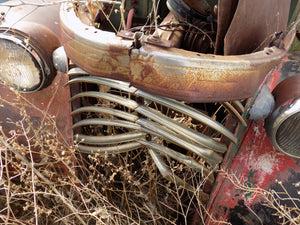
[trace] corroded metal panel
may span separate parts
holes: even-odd
[[[291,197],[299,200],[299,189],[297,185],[300,178],[300,159],[292,158],[275,149],[269,140],[265,131],[264,125],[264,121],[254,121],[249,126],[248,130],[240,126],[237,130],[236,134],[241,143],[235,145],[231,145],[224,159],[221,172],[216,180],[214,191],[212,192],[208,210],[210,216],[207,216],[206,224],[220,224],[225,221],[235,224],[281,224],[280,218],[275,216],[276,210],[269,204],[268,199],[277,200],[284,197],[285,201],[280,201],[281,205],[294,206],[290,199]],[[288,54],[282,61],[273,71],[269,73],[264,82],[273,91],[276,85],[285,85],[284,79],[290,77],[297,83],[300,65],[298,56]],[[247,108],[254,103],[250,100]],[[298,91],[296,87],[289,90]],[[295,201],[298,208],[299,208],[299,202]],[[285,97],[284,92],[281,97]]]
[[[114,33],[100,30],[94,27],[83,24],[78,18],[70,5],[63,5],[61,11],[60,18],[61,16],[62,43],[68,56],[75,64],[92,75],[97,75],[108,76],[115,79],[128,81],[129,77],[129,56],[128,52],[133,42],[129,40],[123,40],[115,35]]]
[[[71,60],[84,70],[93,75],[109,77],[120,80],[130,81],[132,85],[142,90],[155,94],[180,100],[191,102],[210,102],[235,100],[247,98],[253,95],[260,84],[264,79],[266,74],[283,58],[290,46],[295,34],[295,30],[293,30],[287,35],[283,41],[284,48],[270,47],[255,53],[237,56],[220,56],[200,53],[174,48],[168,48],[154,45],[145,41],[143,47],[132,49],[133,40],[125,40],[111,32],[103,31],[90,26],[85,25],[78,19],[70,6],[65,4],[61,11],[62,34],[63,44],[67,53]]]
[[[153,46],[146,46],[140,49],[132,51],[130,65],[130,80],[133,85],[148,92],[180,100],[195,102],[208,102],[225,101],[248,98],[253,95],[267,74],[280,60],[286,53],[286,51],[275,48],[268,49],[252,54],[237,56],[222,56],[194,53],[174,48],[168,49],[164,49]],[[292,33],[286,39],[287,49],[290,44]]]
[[[284,192],[282,185],[291,196],[299,198],[296,185],[299,181],[300,175],[300,160],[292,158],[276,150],[269,141],[263,127],[263,121],[258,122],[253,122],[243,142],[240,150],[229,169],[221,173],[217,179],[217,186],[211,196],[212,196],[209,212],[212,217],[207,217],[207,224],[220,224],[215,221],[225,221],[241,225],[246,224],[278,224],[281,220],[277,217],[271,215],[277,210],[261,202],[266,202],[268,196],[267,192],[274,191],[280,193]],[[291,206],[292,201],[286,201],[284,204]],[[287,194],[284,195],[287,199]]]
[[[62,157],[64,157],[72,155],[73,138],[72,135],[70,111],[71,111],[69,102],[70,94],[69,88],[63,86],[68,80],[67,74],[59,73],[58,74],[49,87],[37,92],[27,94],[23,93],[19,93],[8,86],[0,85],[0,119],[2,134],[8,138],[11,138],[17,134],[16,142],[20,145],[28,146],[28,141],[30,141],[30,149],[34,155],[34,159],[38,162],[46,156],[38,154],[41,150],[45,151],[49,151],[49,157],[53,157],[57,154]],[[68,175],[70,172],[62,162],[58,162],[56,168],[63,171],[64,175]],[[48,142],[55,141],[55,143],[49,145]],[[56,149],[49,149],[52,145]],[[21,129],[23,125],[24,130]]]
[[[257,0],[239,0],[236,11],[226,34],[224,42],[224,55],[236,55],[249,53],[260,50],[268,46],[272,42],[271,37],[276,33],[285,32],[287,25],[290,7],[290,0],[263,0],[265,1]]]

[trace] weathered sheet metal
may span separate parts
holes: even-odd
[[[237,145],[231,145],[224,159],[222,167],[223,171],[217,177],[214,190],[211,194],[211,198],[208,207],[209,216],[207,216],[205,224],[222,224],[222,222],[230,222],[234,225],[253,224],[281,224],[282,220],[277,216],[275,216],[277,204],[273,197],[284,206],[296,207],[300,207],[299,200],[299,190],[298,186],[300,177],[300,159],[290,157],[275,149],[268,138],[264,128],[264,121],[250,122],[248,131],[241,127],[238,129],[236,135],[241,142]],[[273,92],[275,86],[283,79],[288,77],[296,79],[300,66],[299,57],[292,55],[288,55],[282,61],[266,78],[265,82]],[[291,197],[295,199],[294,204],[291,200]],[[273,199],[274,206],[271,205]]]
[[[210,217],[207,217],[206,224],[222,224],[216,221],[225,221],[230,222],[234,225],[253,224],[280,224],[281,220],[272,214],[277,211],[270,205],[268,206],[263,203],[268,201],[265,197],[269,197],[267,191],[280,193],[284,192],[280,184],[284,185],[283,186],[292,197],[298,198],[296,185],[299,181],[300,175],[300,160],[292,158],[274,149],[272,145],[269,141],[263,127],[263,121],[252,123],[250,128],[238,154],[235,158],[231,166],[224,173],[220,173],[216,182],[216,187],[214,191],[211,195],[211,199],[209,211]],[[293,202],[285,201],[285,204],[289,205]],[[283,198],[289,198],[286,193]]]
[[[239,0],[235,13],[225,37],[224,44],[224,55],[237,55],[249,53],[260,50],[266,47],[270,44],[272,37],[275,33],[285,32],[288,20],[290,5],[290,0],[263,0],[265,1],[257,0]]]
[[[215,48],[215,54],[222,55],[224,54],[224,39],[228,29],[230,25],[236,9],[238,2],[238,0],[221,0],[218,2],[217,9],[217,22],[218,20],[217,27],[216,45]]]
[[[17,92],[8,86],[0,85],[0,121],[2,132],[1,136],[5,135],[6,137],[10,138],[15,134],[19,134],[16,142],[20,145],[28,146],[28,139],[26,139],[24,131],[20,128],[21,120],[24,125],[24,129],[28,132],[26,134],[30,141],[30,148],[36,162],[40,162],[46,156],[39,154],[42,149],[48,153],[50,158],[55,156],[66,157],[72,154],[73,139],[72,135],[70,111],[71,111],[69,102],[70,94],[69,88],[63,86],[68,80],[67,74],[59,73],[50,86],[38,92],[30,93],[26,94]],[[55,167],[60,175],[65,176],[70,175],[70,172],[60,159]],[[56,146],[56,149],[48,149],[49,147],[48,142],[55,141],[52,146]],[[24,148],[24,152],[26,152],[25,147]],[[70,163],[75,163],[75,159],[74,161]]]
[[[74,63],[87,72],[92,75],[100,75],[121,80],[129,81],[129,62],[130,58],[127,51],[131,48],[132,41],[128,40],[122,40],[122,38],[116,36],[114,33],[100,30],[82,23],[76,15],[73,9],[73,6],[68,4],[63,4],[60,13],[62,37],[62,43],[67,54]]]
[[[173,48],[171,49],[163,49],[153,46],[146,46],[140,49],[132,51],[130,65],[130,78],[131,82],[135,87],[146,90],[151,93],[186,101],[195,102],[206,102],[227,101],[246,98],[252,96],[259,85],[263,80],[268,71],[277,64],[282,57],[286,54],[286,51],[273,47],[253,54],[237,56],[226,56],[206,55]]]
[[[250,54],[237,56],[220,56],[198,53],[175,48],[165,48],[147,44],[139,49],[132,49],[130,57],[128,53],[132,45],[132,41],[122,39],[113,33],[100,30],[90,26],[84,25],[76,16],[71,5],[64,4],[61,11],[62,34],[63,44],[68,55],[74,63],[86,71],[93,75],[104,76],[126,81],[130,81],[132,85],[151,93],[180,100],[192,102],[206,102],[227,101],[241,99],[252,96],[270,69],[275,66],[286,53],[290,46],[295,34],[295,30],[293,30],[284,38],[284,48],[270,47],[258,52]]]

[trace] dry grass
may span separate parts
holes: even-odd
[[[40,110],[44,117],[39,123],[34,122],[26,112],[29,107],[39,109],[27,101],[16,91],[12,90],[15,95],[15,101],[9,102],[0,97],[1,107],[6,107],[19,114],[18,119],[7,117],[5,123],[13,128],[7,132],[1,126],[0,148],[0,223],[7,224],[123,224],[191,224],[195,213],[200,219],[200,224],[204,224],[205,210],[205,204],[200,200],[199,196],[204,187],[203,177],[198,173],[185,166],[167,158],[166,162],[174,175],[178,175],[194,188],[196,192],[191,192],[163,178],[146,149],[142,149],[115,155],[83,154],[77,151],[65,141],[55,124],[54,117]],[[259,195],[263,200],[263,204],[275,210],[274,215],[282,219],[282,224],[299,224],[300,211],[297,205],[299,199],[292,199],[283,185],[279,182],[282,188],[282,193],[245,186],[241,179],[232,174],[225,174],[239,190]],[[282,203],[287,199],[291,200],[295,206],[288,207]],[[218,221],[222,224],[230,223]],[[300,184],[295,184],[296,189]]]
[[[227,179],[230,180],[237,190],[243,191],[243,193],[252,195],[256,198],[260,199],[261,205],[266,207],[270,209],[273,213],[274,218],[277,218],[278,221],[280,221],[279,224],[286,225],[284,224],[295,225],[300,224],[300,209],[299,207],[300,199],[291,197],[290,193],[286,188],[281,181],[276,180],[276,182],[280,188],[276,191],[271,189],[267,190],[257,187],[251,187],[244,182],[245,179],[243,177],[239,177],[234,174],[231,174],[226,171],[222,170],[221,169],[220,173],[226,176]],[[245,202],[245,206],[256,216],[257,220],[261,225],[263,222],[259,216],[252,210],[251,206],[249,206]],[[299,189],[299,182],[297,183],[291,184],[295,190]]]
[[[65,141],[55,124],[55,119],[49,114],[43,111],[44,118],[36,125],[26,112],[26,108],[36,108],[15,91],[11,90],[17,95],[14,102],[8,102],[0,97],[0,106],[6,105],[19,115],[18,119],[6,118],[5,122],[13,127],[8,133],[0,128],[0,223],[5,224],[118,224],[190,224],[195,214],[200,217],[200,224],[204,224],[205,204],[200,200],[199,195],[204,186],[203,177],[198,173],[170,159],[166,160],[173,173],[178,175],[194,188],[195,192],[190,192],[179,186],[164,179],[157,169],[148,152],[144,149],[114,155],[84,154],[78,152]],[[276,210],[276,216],[282,218],[284,224],[299,224],[300,212],[298,207],[287,207],[281,204],[281,197],[276,192],[257,189],[253,190],[245,186],[233,175],[228,175],[237,188],[250,192],[254,192],[262,196],[266,205]],[[286,191],[282,185],[284,193],[290,197]],[[219,222],[224,225],[228,222]]]
[[[53,117],[45,113],[42,121],[34,125],[25,108],[34,107],[24,100],[15,90],[16,98],[14,102],[8,102],[1,98],[2,105],[20,113],[17,121],[7,117],[6,122],[14,127],[8,133],[1,129],[0,142],[0,223],[9,224],[188,224],[192,219],[195,212],[200,210],[203,206],[198,197],[197,190],[203,187],[203,179],[199,174],[171,160],[167,161],[173,170],[180,171],[180,175],[196,189],[196,193],[192,193],[164,179],[160,174],[147,151],[143,149],[117,155],[92,155],[79,153],[66,144],[57,128]]]

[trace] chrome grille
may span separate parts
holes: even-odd
[[[86,90],[82,90],[72,96],[71,102],[80,101],[79,106],[74,108],[71,114],[74,121],[73,128],[78,150],[87,153],[119,153],[142,148],[148,148],[167,155],[178,160],[178,155],[182,164],[185,164],[192,168],[203,170],[203,163],[211,167],[217,166],[222,160],[222,154],[227,150],[227,146],[221,141],[220,136],[225,137],[230,141],[236,143],[237,139],[233,133],[226,129],[224,125],[213,118],[215,115],[209,115],[189,105],[179,101],[150,94],[130,86],[129,83],[105,78],[90,76],[79,68],[74,68],[68,73],[72,77],[76,77],[67,82],[70,86],[78,84],[82,87],[87,87]],[[236,102],[236,104],[223,104],[225,108],[233,108],[236,113],[243,107]],[[215,105],[216,108],[223,108],[222,104]],[[239,114],[237,118],[242,118]],[[95,85],[90,88],[89,85]]]

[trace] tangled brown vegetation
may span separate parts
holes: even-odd
[[[7,102],[1,98],[1,102],[19,112],[20,117],[17,121],[7,118],[7,123],[12,125],[13,129],[7,133],[1,129],[0,142],[0,222],[7,224],[187,224],[192,220],[194,213],[199,214],[203,206],[196,193],[192,193],[164,179],[157,169],[148,152],[142,149],[126,153],[111,155],[92,155],[79,153],[65,142],[57,128],[53,116],[44,112],[44,119],[37,125],[26,112],[26,107],[34,107],[15,91],[16,98],[14,102]],[[203,186],[203,181],[197,173],[171,160],[166,160],[173,172],[177,171],[190,184],[195,188],[196,192]],[[60,150],[68,148],[68,152]]]
[[[28,107],[36,107],[27,101],[16,91],[12,90],[16,97],[14,102],[9,102],[1,98],[1,107],[6,106],[19,113],[18,119],[6,118],[6,125],[10,124],[12,128],[8,133],[1,128],[0,147],[0,223],[7,224],[191,224],[196,215],[200,224],[204,224],[205,206],[200,200],[199,196],[204,188],[203,176],[184,165],[166,157],[167,163],[174,175],[178,175],[194,188],[194,192],[189,191],[173,182],[167,180],[161,175],[146,149],[141,149],[125,153],[105,155],[95,154],[84,154],[76,151],[76,142],[74,148],[66,142],[56,126],[54,117],[46,113],[40,123],[36,123],[26,112]],[[286,207],[281,201],[291,199],[294,203],[300,200],[291,198],[283,186],[282,187],[284,196],[280,193],[247,187],[242,181],[233,174],[222,171],[238,189],[261,196],[265,205],[275,210],[275,215],[282,219],[283,224],[299,224],[299,209],[295,203],[295,207]],[[69,149],[66,152],[60,149]],[[228,222],[219,222],[224,225]]]

